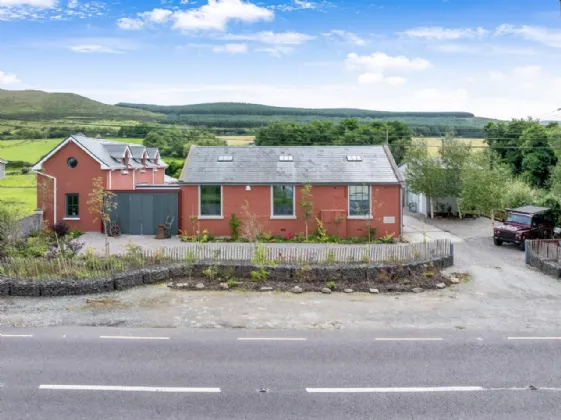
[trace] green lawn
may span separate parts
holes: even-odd
[[[32,163],[35,163],[59,144],[64,139],[50,139],[46,140],[6,140],[0,141],[0,158],[8,161],[24,161]],[[143,139],[135,138],[129,138],[125,139],[119,138],[113,138],[109,140],[127,143],[136,144],[142,144]]]
[[[23,216],[31,214],[36,207],[36,188],[34,188],[36,184],[36,178],[34,174],[20,175],[14,175],[10,173],[4,179],[0,180],[0,205],[7,205],[11,208],[16,210]],[[12,188],[14,187],[28,187],[26,188]]]

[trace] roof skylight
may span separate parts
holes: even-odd
[[[292,162],[293,160],[293,156],[291,155],[280,155],[279,157],[279,161],[284,162]]]
[[[361,156],[353,155],[347,155],[347,161],[352,162],[358,162],[362,161],[362,160]]]
[[[223,155],[218,157],[218,162],[232,162],[233,160],[233,156],[231,155]]]

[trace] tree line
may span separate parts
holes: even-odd
[[[456,140],[450,133],[443,140],[437,156],[431,155],[426,144],[418,143],[409,148],[405,155],[407,188],[413,193],[424,194],[429,199],[430,217],[434,217],[434,201],[440,197],[451,197],[456,198],[460,215],[467,214],[482,214],[494,218],[496,213],[505,209],[534,204],[552,208],[559,219],[561,215],[561,144],[561,128],[556,123],[545,126],[532,119],[507,122],[491,123],[485,127],[488,149],[473,149],[470,145]]]

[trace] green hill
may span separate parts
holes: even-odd
[[[165,114],[165,122],[173,124],[177,123],[195,126],[221,128],[232,133],[242,134],[244,129],[262,127],[274,121],[288,121],[302,123],[308,123],[314,120],[320,120],[338,122],[345,118],[356,118],[365,123],[376,121],[389,121],[398,120],[406,123],[415,135],[435,137],[442,136],[447,130],[453,129],[459,137],[484,137],[483,126],[492,119],[476,117],[472,113],[464,112],[401,112],[379,111],[347,108],[321,109],[278,107],[254,104],[240,103],[228,103],[224,102],[178,106],[164,106],[140,104],[118,103],[118,107],[137,109]]]
[[[348,108],[341,108],[325,109],[280,107],[245,103],[236,103],[223,102],[219,103],[211,103],[175,106],[165,106],[141,104],[120,103],[115,106],[145,110],[165,114],[214,114],[237,115],[259,115],[263,116],[282,115],[305,116],[331,117],[348,118],[390,118],[409,117],[440,118],[444,117],[451,118],[474,118],[473,114],[466,112],[400,112],[378,111]]]
[[[162,118],[162,116],[145,110],[126,108],[104,104],[76,94],[68,93],[49,93],[41,91],[29,90],[16,91],[0,89],[0,118],[19,119],[56,119],[72,117],[113,120],[130,120],[155,121]]]

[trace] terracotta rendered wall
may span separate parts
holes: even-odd
[[[296,190],[296,219],[271,219],[271,186],[251,186],[251,191],[246,191],[246,186],[223,186],[222,204],[224,219],[199,219],[198,223],[201,229],[207,229],[216,236],[230,236],[231,233],[228,222],[233,212],[242,220],[241,206],[247,201],[249,205],[250,212],[255,213],[263,227],[263,232],[270,232],[275,235],[284,235],[288,233],[299,233],[305,231],[305,224],[299,204],[301,200],[301,191],[302,187],[298,186]],[[372,206],[374,218],[371,222],[372,227],[376,228],[377,237],[393,232],[397,238],[400,234],[401,215],[399,186],[372,186]],[[317,228],[315,218],[321,218],[321,211],[328,210],[346,214],[348,210],[348,186],[314,186],[312,190],[314,205],[314,216],[309,226],[310,234]],[[191,216],[198,216],[199,191],[198,186],[183,186],[181,197],[182,202],[181,211],[180,229],[192,232]],[[368,236],[367,220],[345,219],[339,226],[339,233],[334,223],[325,223],[329,234],[337,234],[341,236]]]
[[[101,176],[106,184],[107,180],[107,172],[100,169],[100,164],[80,148],[73,143],[68,143],[47,161],[43,166],[43,172],[57,178],[57,192],[56,196],[57,210],[56,221],[54,217],[54,207],[52,203],[53,195],[47,196],[48,200],[44,204],[42,194],[38,194],[38,208],[45,208],[44,220],[48,221],[50,225],[64,220],[72,229],[79,229],[83,231],[101,231],[101,222],[93,222],[94,216],[88,212],[87,202],[89,198],[89,194],[92,190],[94,178]],[[66,220],[66,200],[64,196],[68,193],[79,193],[79,220]],[[78,159],[78,165],[74,168],[69,168],[66,161],[71,157]],[[45,183],[45,176],[37,175],[38,183]],[[52,181],[49,177],[48,182],[53,185]]]

